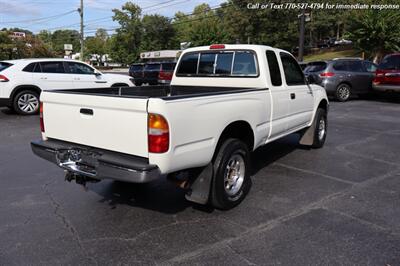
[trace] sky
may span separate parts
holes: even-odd
[[[26,29],[38,34],[39,30],[47,30],[54,31],[58,29],[80,29],[80,17],[77,9],[80,5],[80,0],[0,0],[0,28],[9,28],[16,27]],[[127,0],[83,0],[84,4],[84,13],[85,35],[88,36],[94,35],[95,30],[98,28],[112,29],[119,25],[112,21],[112,9],[121,7]],[[176,12],[180,11],[188,14],[192,12],[194,7],[202,3],[207,3],[212,7],[217,6],[225,0],[130,0],[141,7],[143,14],[160,14],[169,17],[173,17]]]

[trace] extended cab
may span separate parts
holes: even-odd
[[[326,139],[328,102],[325,90],[321,86],[308,84],[295,58],[286,51],[259,45],[213,45],[185,50],[179,60],[170,86],[152,86],[106,89],[44,91],[41,96],[41,127],[43,139],[30,143],[35,154],[58,165],[67,172],[67,179],[83,183],[107,178],[137,183],[146,182],[165,176],[177,182],[187,190],[186,199],[203,204],[209,203],[219,209],[230,209],[242,201],[250,187],[251,160],[250,153],[259,147],[296,131],[302,135],[300,143],[316,148],[322,147]]]

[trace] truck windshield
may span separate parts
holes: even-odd
[[[12,66],[12,64],[7,62],[0,62],[0,72],[6,69],[11,66]]]

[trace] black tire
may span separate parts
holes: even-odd
[[[245,197],[250,189],[251,185],[250,172],[251,174],[250,153],[246,144],[237,139],[230,138],[224,141],[217,152],[217,154],[213,162],[213,176],[209,203],[214,207],[218,209],[227,210],[237,206]],[[233,170],[228,168],[228,163],[234,163],[231,165],[235,165],[234,162],[239,162],[239,166],[238,170],[244,170],[244,174],[240,175],[232,185],[228,182],[233,181],[232,177]],[[230,181],[225,180],[226,176]]]
[[[311,147],[314,148],[322,148],[325,142],[327,134],[328,123],[326,110],[318,107],[314,122],[315,124],[315,129],[313,143]]]
[[[345,83],[342,83],[338,85],[335,92],[335,96],[336,100],[341,101],[339,102],[344,102],[350,99],[351,95],[351,86]]]
[[[38,113],[39,111],[39,95],[37,92],[30,90],[23,90],[16,95],[13,100],[13,104],[12,107],[14,111],[21,115],[33,115]]]

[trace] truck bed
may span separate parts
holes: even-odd
[[[246,92],[258,90],[269,90],[266,88],[246,88],[220,87],[198,86],[184,86],[159,85],[155,86],[147,86],[125,87],[102,88],[94,89],[83,89],[61,90],[55,90],[49,92],[60,93],[77,94],[99,96],[119,97],[130,98],[160,98],[164,100],[170,100],[182,98],[197,97],[224,94]]]

